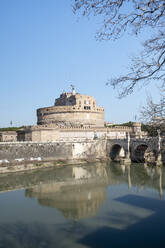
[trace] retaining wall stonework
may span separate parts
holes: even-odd
[[[4,163],[30,161],[36,160],[40,161],[57,160],[64,160],[81,159],[85,159],[106,158],[106,140],[92,140],[94,141],[84,142],[53,142],[45,143],[23,142],[0,143],[0,164]]]
[[[26,161],[28,161],[38,158],[42,159],[42,160],[54,158],[57,159],[67,159],[71,158],[72,154],[71,144],[55,143],[32,143],[24,142],[26,143],[21,143],[5,144],[1,144],[0,147],[0,160],[4,160],[13,161],[17,159],[17,161],[21,161],[22,158]]]

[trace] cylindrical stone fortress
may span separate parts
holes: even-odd
[[[58,125],[58,126],[79,127],[87,126],[90,127],[103,127],[104,125],[104,108],[96,106],[96,100],[91,96],[82,95],[72,90],[72,92],[70,93],[62,93],[59,98],[55,100],[55,102],[54,106],[49,107],[41,108],[37,110],[37,124],[42,125],[54,123]]]

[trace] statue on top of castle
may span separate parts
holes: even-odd
[[[72,89],[72,95],[75,95],[76,94],[75,90],[75,86],[72,84],[70,85]]]

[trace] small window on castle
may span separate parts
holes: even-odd
[[[86,100],[84,100],[84,104],[86,104]]]
[[[89,106],[91,103],[91,101],[89,101]]]
[[[84,110],[90,110],[92,108],[89,106],[84,106]]]
[[[79,105],[81,105],[81,101],[79,101]]]

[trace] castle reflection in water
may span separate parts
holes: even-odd
[[[46,183],[40,184],[32,188],[26,190],[25,195],[32,198],[35,197],[38,199],[38,203],[44,206],[55,208],[59,210],[63,215],[66,218],[77,220],[82,218],[95,216],[101,205],[106,199],[106,187],[108,182],[108,178],[106,168],[100,164],[96,164],[96,166],[84,167],[74,166],[69,168],[68,173],[70,175],[66,175],[66,180],[60,182],[52,181]]]
[[[61,167],[24,173],[19,173],[3,176],[0,179],[0,192],[4,191],[13,190],[21,188],[26,188],[25,192],[25,196],[31,198],[37,198],[39,204],[43,206],[54,208],[58,209],[62,214],[66,218],[77,220],[84,218],[95,216],[106,199],[108,193],[106,193],[108,185],[127,184],[129,189],[133,186],[138,186],[141,188],[147,187],[156,189],[159,193],[161,199],[162,195],[165,180],[165,174],[162,167],[150,167],[145,165],[139,164],[135,166],[131,166],[109,163],[111,164],[103,163],[95,163],[93,164]]]

